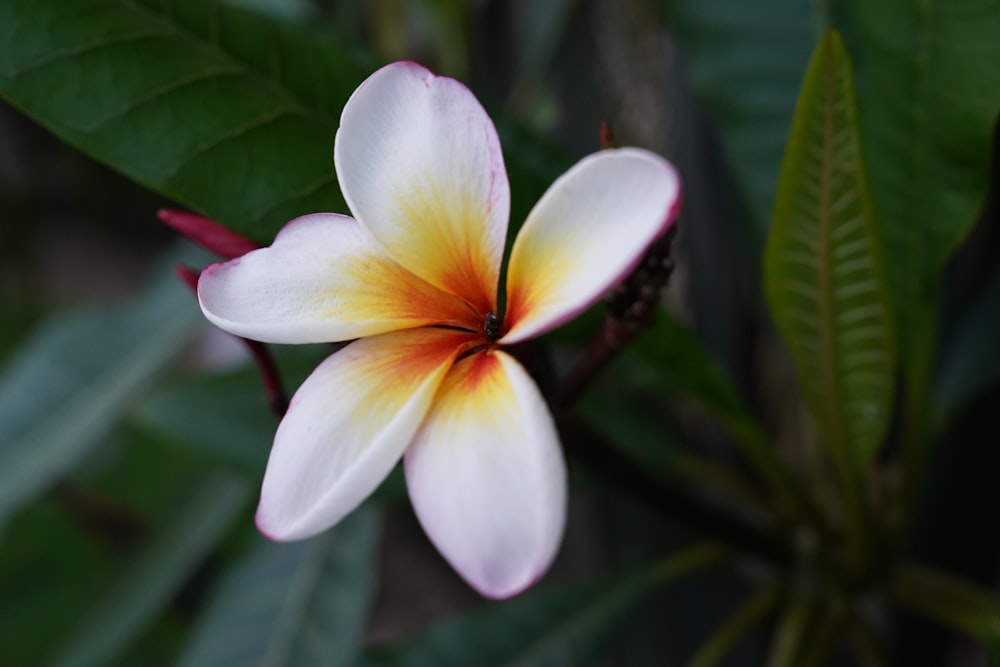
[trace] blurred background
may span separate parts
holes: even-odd
[[[666,491],[652,500],[628,490],[628,481],[574,464],[569,527],[561,556],[533,599],[499,617],[442,562],[417,525],[397,476],[330,539],[346,548],[306,545],[269,552],[252,527],[253,506],[275,425],[244,347],[202,321],[195,300],[171,273],[176,262],[200,268],[213,259],[182,242],[155,218],[157,209],[184,207],[88,157],[7,103],[0,103],[0,566],[0,665],[332,664],[515,664],[682,665],[771,573],[752,557],[637,595],[622,576],[710,536],[727,512],[754,527],[760,522],[752,509],[691,483],[694,458],[741,476],[748,467],[724,428],[689,392],[684,377],[726,378],[717,393],[732,390],[793,465],[809,466],[811,432],[789,358],[777,339],[761,297],[761,262],[779,167],[802,77],[823,25],[833,16],[850,25],[854,3],[814,3],[796,0],[550,0],[228,0],[227,5],[267,17],[321,43],[334,41],[352,64],[349,90],[382,63],[408,58],[466,83],[497,121],[512,180],[514,229],[550,182],[577,159],[599,148],[600,123],[609,122],[619,144],[649,147],[676,162],[685,180],[684,207],[674,251],[676,266],[664,298],[672,315],[602,374],[573,411],[562,437],[569,445],[593,432],[662,481]],[[993,587],[1000,555],[1000,449],[997,436],[1000,312],[995,168],[989,197],[970,236],[945,268],[936,371],[951,409],[931,456],[917,520],[903,552]],[[987,647],[875,602],[863,610],[888,657],[883,665],[986,665]],[[237,589],[288,590],[297,580],[324,593],[343,638],[340,657],[306,658],[297,612],[239,620]],[[601,326],[599,308],[550,338],[552,364],[558,377]],[[775,656],[771,633],[779,622],[768,619],[747,632],[722,665],[758,665]],[[232,647],[251,645],[255,626],[299,628],[275,640],[297,648],[265,663]],[[275,350],[287,389],[291,392],[326,351],[309,348]],[[522,663],[495,647],[524,635],[541,645],[515,653]],[[831,641],[828,664],[856,664],[847,650]],[[705,352],[678,372],[689,337]],[[479,641],[480,662],[468,662],[461,636]],[[436,648],[407,657],[395,648],[422,641]],[[572,615],[577,608],[591,610],[602,620],[591,626]],[[266,59],[270,41],[247,36]],[[441,626],[455,618],[472,619],[472,625]]]

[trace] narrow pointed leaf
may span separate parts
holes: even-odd
[[[804,81],[779,182],[773,223],[766,249],[764,275],[766,293],[776,324],[793,356],[805,398],[817,422],[823,442],[840,464],[865,464],[876,452],[888,422],[894,379],[894,342],[881,249],[872,214],[859,138],[850,65],[838,34],[829,31],[819,44]]]
[[[78,667],[106,665],[132,643],[166,606],[195,570],[219,543],[246,505],[250,497],[249,487],[241,481],[225,477],[209,479],[194,491],[191,498],[177,513],[173,520],[147,547],[134,563],[86,618],[52,663],[57,667]]]
[[[372,510],[362,508],[332,530],[313,539],[289,544],[263,542],[233,568],[220,583],[197,627],[191,644],[180,663],[184,667],[213,667],[217,665],[238,665],[248,667],[307,667],[311,665],[353,665],[359,654],[362,636],[375,595],[374,563],[377,540],[377,514]]]
[[[258,240],[269,240],[282,223],[302,213],[344,209],[333,171],[332,147],[339,111],[368,68],[360,66],[335,36],[320,36],[214,0],[32,0],[0,0],[0,94],[65,140],[134,179]]]
[[[0,523],[24,504],[31,501],[92,451],[135,398],[136,393],[173,358],[201,321],[189,293],[172,276],[168,276],[139,296],[135,302],[112,310],[91,311],[58,316],[45,324],[17,351],[0,378]]]
[[[897,603],[928,618],[994,645],[1000,642],[1000,600],[994,592],[980,587],[975,583],[945,572],[910,563],[899,566],[889,583],[888,594]]]
[[[754,626],[763,622],[768,615],[772,613],[779,600],[776,588],[764,588],[752,597],[721,625],[690,660],[687,667],[712,667],[723,662],[733,649],[736,643],[752,630]]]

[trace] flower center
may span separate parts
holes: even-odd
[[[502,320],[497,313],[491,311],[486,314],[483,321],[483,330],[488,342],[492,343],[500,338]]]

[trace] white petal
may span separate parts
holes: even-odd
[[[404,459],[407,482],[413,507],[428,536],[457,572],[486,597],[505,598],[524,590],[544,573],[558,550],[565,522],[567,486],[565,466],[552,418],[534,382],[514,359],[502,351],[478,353],[456,363],[449,372],[424,423]]]
[[[335,164],[341,188],[351,211],[393,259],[437,287],[462,297],[483,314],[495,309],[499,270],[503,256],[509,212],[509,187],[496,128],[474,96],[464,85],[450,78],[438,77],[416,63],[400,62],[379,69],[357,89],[344,108],[335,144]]]
[[[356,341],[326,359],[300,387],[278,429],[265,473],[256,523],[262,532],[274,540],[292,540],[310,536],[332,526],[368,496],[394,467],[422,421],[443,378],[468,336],[454,331],[430,328],[396,332]]]
[[[244,337],[267,342],[284,343],[334,342],[429,324],[447,324],[477,328],[481,326],[463,302],[416,277],[385,256],[361,226],[352,218],[333,214],[314,214],[291,221],[279,232],[273,244],[230,261],[206,268],[198,284],[199,301],[206,317],[222,329]]]
[[[586,309],[637,265],[648,246],[665,231],[677,214],[680,191],[679,177],[671,164],[659,156],[641,149],[624,148],[603,151],[584,158],[553,184],[533,209],[513,245],[507,280],[506,344],[521,341],[556,327]]]

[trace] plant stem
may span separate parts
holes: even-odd
[[[848,639],[858,659],[858,664],[862,667],[886,667],[887,663],[882,650],[875,638],[858,614],[852,612],[848,632]]]
[[[653,567],[651,575],[654,584],[663,584],[673,580],[696,569],[717,563],[730,555],[729,549],[713,542],[694,545],[676,552],[665,558]]]
[[[811,623],[816,612],[816,600],[801,594],[793,596],[788,602],[775,631],[769,656],[766,664],[770,667],[801,667],[799,660],[804,647],[804,641]]]
[[[927,308],[920,320],[906,367],[910,374],[906,378],[904,411],[901,430],[901,440],[899,494],[897,502],[899,521],[897,540],[904,539],[917,505],[923,484],[927,443],[928,406],[930,378],[936,340],[936,308]]]
[[[972,582],[953,575],[916,564],[903,564],[897,568],[889,583],[888,594],[895,602],[926,617],[990,643],[1000,642],[1000,598]]]
[[[253,359],[260,375],[269,409],[280,419],[285,415],[288,407],[288,400],[276,365],[268,347],[264,343],[241,337],[236,337],[245,344]],[[183,265],[178,265],[175,269],[176,275],[196,294],[200,272]]]
[[[777,587],[771,586],[759,591],[727,620],[705,641],[688,664],[688,667],[713,667],[721,662],[737,642],[776,608],[779,598]]]

